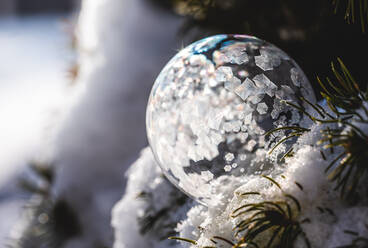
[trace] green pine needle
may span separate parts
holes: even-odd
[[[227,247],[236,248],[247,247],[258,248],[262,247],[267,248],[275,247],[292,248],[296,239],[300,236],[304,241],[307,247],[311,247],[309,241],[302,229],[301,224],[309,221],[309,219],[298,221],[302,208],[298,200],[290,194],[282,193],[283,199],[276,201],[262,201],[254,203],[248,203],[241,206],[234,210],[230,217],[239,219],[238,223],[234,228],[234,238],[235,242],[226,238],[218,236],[214,236],[210,239],[214,244],[214,246],[205,246],[200,248],[211,248],[224,247],[219,244],[227,244]],[[270,231],[271,236],[267,242],[267,246],[260,246],[258,237]],[[171,239],[188,243],[194,245],[198,245],[197,241],[190,239],[178,237],[168,237]],[[283,192],[282,188],[278,182],[272,178],[267,176],[261,176],[269,181]],[[251,195],[262,195],[258,192],[248,192],[240,194],[240,196],[247,197]],[[303,186],[296,182],[301,191]]]
[[[250,243],[255,244],[255,247],[261,247],[257,243],[261,239],[257,238],[263,233],[270,232],[271,237],[267,240],[265,248],[278,247],[292,248],[296,239],[300,236],[304,239],[306,246],[310,247],[309,241],[301,227],[301,223],[308,222],[310,219],[306,219],[301,222],[297,220],[301,211],[301,206],[298,200],[293,195],[283,193],[284,199],[279,201],[263,201],[255,203],[246,204],[234,210],[232,214],[232,218],[240,218],[244,217],[236,226],[234,229],[236,232],[236,236],[240,236],[238,243],[231,247],[245,247]],[[279,184],[274,179],[263,176],[277,186],[282,190]],[[301,191],[303,187],[299,183]]]
[[[366,30],[366,26],[368,25],[368,0],[342,0],[344,1],[337,0],[333,0],[332,2],[335,7],[335,12],[336,14],[341,4],[345,9],[345,13],[344,17],[347,22],[347,23],[352,24],[350,23],[355,23],[358,18],[360,19],[360,23],[363,34]],[[359,17],[356,16],[359,15]]]
[[[286,104],[302,112],[314,122],[328,126],[322,130],[322,138],[316,145],[323,145],[323,149],[329,149],[332,154],[337,147],[343,147],[343,152],[336,156],[328,166],[326,170],[329,179],[337,184],[335,189],[340,191],[342,196],[349,195],[357,189],[364,176],[368,174],[368,167],[365,166],[368,159],[368,135],[363,132],[354,122],[359,122],[368,125],[368,110],[364,104],[368,101],[368,94],[361,90],[354,78],[340,58],[337,58],[337,65],[331,62],[331,68],[336,80],[327,79],[325,83],[317,76],[317,80],[323,90],[321,94],[324,98],[330,111],[317,104],[312,103],[302,97],[301,100],[314,109],[320,117],[316,117],[306,111],[302,106],[289,102],[285,101]],[[283,127],[274,129],[266,133],[267,136],[281,130],[288,130],[292,132],[283,138],[271,149],[270,154],[280,145],[293,137],[301,135],[311,130],[305,128],[292,126],[290,127]],[[339,124],[339,126],[332,128],[327,125],[332,123]],[[351,129],[346,133],[341,133],[347,126]],[[321,149],[321,156],[326,161],[326,156]],[[362,109],[364,114],[359,113],[357,109]],[[289,150],[282,159],[289,155]]]

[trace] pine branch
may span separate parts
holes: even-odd
[[[368,110],[365,105],[368,101],[368,94],[359,88],[359,84],[355,80],[341,59],[338,58],[338,68],[334,63],[330,63],[332,71],[335,76],[335,81],[327,77],[325,83],[317,76],[317,80],[323,90],[321,93],[322,97],[326,100],[329,110],[325,109],[316,103],[312,103],[303,98],[301,100],[314,109],[318,115],[318,118],[306,111],[303,107],[287,101],[285,103],[303,113],[314,122],[327,126],[322,131],[322,138],[317,144],[324,144],[323,149],[330,149],[332,154],[337,147],[342,147],[344,151],[334,158],[326,169],[326,173],[329,173],[328,178],[336,184],[335,190],[340,190],[342,197],[351,195],[351,193],[355,192],[363,177],[368,174],[368,167],[365,165],[368,160],[368,135],[361,130],[354,122],[359,122],[368,125]],[[283,129],[292,131],[294,135],[299,136],[310,130],[299,127],[283,127]],[[279,145],[288,140],[291,134],[278,142],[271,150],[271,152]],[[341,124],[334,128],[328,127],[331,123]],[[273,129],[266,134],[269,134],[278,131],[278,129]],[[322,157],[326,159],[322,150],[321,152]]]
[[[53,183],[54,175],[53,166],[49,164],[44,164],[36,162],[31,162],[30,167],[37,178],[46,184],[42,187],[31,179],[22,179],[20,183],[21,187],[26,191],[34,195],[25,207],[25,215],[23,216],[25,225],[20,238],[16,240],[10,240],[8,246],[11,248],[44,248],[48,247],[55,248],[61,247],[65,241],[81,233],[81,229],[80,224],[76,215],[67,202],[61,199],[54,199],[51,193],[51,187]]]
[[[281,130],[282,130],[293,131],[287,135],[286,137],[280,139],[271,149],[269,152],[269,154],[273,153],[277,147],[289,140],[295,137],[298,137],[302,135],[306,132],[310,131],[310,129],[305,128],[297,126],[284,126],[286,127],[282,127],[276,128],[267,132],[265,135],[265,137],[272,135],[272,134]],[[289,157],[292,156],[293,152],[293,148],[291,148],[280,158],[280,162],[281,161],[285,159],[285,157]]]
[[[262,234],[267,232],[271,235],[265,248],[278,247],[292,248],[296,239],[300,234],[303,238],[307,247],[311,247],[309,241],[302,229],[301,224],[305,222],[309,222],[309,218],[300,222],[297,220],[301,210],[301,206],[298,200],[290,194],[283,193],[284,200],[274,201],[263,201],[256,203],[246,204],[233,211],[232,218],[244,216],[246,217],[238,223],[234,230],[236,231],[236,235],[243,233],[237,244],[232,247],[244,247],[245,244],[252,243],[258,247],[257,241],[257,237]],[[263,176],[268,180],[282,191],[282,189],[278,183],[270,177]],[[301,191],[303,187],[299,183]]]
[[[160,208],[154,208],[155,204],[153,202],[155,199],[152,192],[141,192],[137,197],[137,198],[146,202],[147,206],[144,212],[143,216],[138,218],[139,230],[142,235],[144,235],[153,230],[155,230],[155,235],[159,236],[160,239],[166,239],[170,235],[174,235],[175,233],[174,229],[176,225],[176,222],[166,222],[170,219],[170,215],[175,212],[186,203],[189,201],[189,198],[180,191],[177,190],[167,182],[172,189],[170,193],[169,202]]]
[[[363,33],[365,33],[366,27],[368,24],[368,0],[333,0],[333,4],[335,8],[335,12],[336,14],[341,4],[345,10],[345,13],[344,17],[347,22],[347,23],[352,24],[350,23],[355,23],[358,18],[357,15],[359,15],[360,22],[361,28]],[[355,12],[360,12],[358,13]]]
[[[342,196],[347,195],[355,191],[361,180],[368,172],[368,167],[365,165],[368,160],[368,136],[363,131],[350,121],[348,121],[353,119],[368,124],[368,112],[364,104],[367,102],[367,94],[362,91],[349,71],[342,61],[338,58],[339,70],[332,62],[331,67],[336,79],[334,82],[328,78],[326,79],[327,83],[323,83],[318,77],[318,81],[323,90],[322,95],[325,99],[330,109],[335,115],[335,117],[331,116],[322,120],[316,120],[325,123],[340,123],[344,126],[333,129],[327,128],[322,131],[323,137],[319,143],[322,144],[328,142],[324,146],[325,149],[333,149],[337,147],[342,147],[344,152],[337,156],[327,167],[326,172],[330,172],[328,178],[332,181],[336,182],[335,190],[340,190]],[[350,127],[350,131],[343,133],[344,127]],[[359,114],[358,109],[363,109],[364,114]]]
[[[260,247],[269,248],[274,247],[293,248],[296,240],[300,235],[303,239],[306,246],[310,248],[310,243],[302,229],[301,224],[311,221],[308,218],[301,221],[298,220],[302,208],[298,200],[292,195],[284,193],[280,185],[273,179],[267,176],[261,176],[280,189],[282,192],[283,199],[275,201],[262,201],[254,203],[248,203],[239,207],[232,212],[231,217],[241,219],[234,228],[235,233],[234,238],[235,242],[219,236],[214,236],[211,240],[215,246],[204,246],[200,248],[214,248],[219,247],[219,241],[226,244],[231,248],[250,247],[258,248]],[[193,245],[198,245],[197,241],[185,238],[175,237],[168,238],[192,244]],[[271,235],[266,246],[260,246],[259,242],[265,242],[263,238],[258,238],[264,234]],[[252,195],[260,195],[260,192],[247,192],[239,195],[245,197]],[[296,183],[301,190],[304,188],[298,183]]]
[[[182,15],[187,15],[194,16],[192,17],[199,20],[203,20],[206,17],[208,8],[211,6],[214,6],[215,2],[214,0],[207,0],[203,1],[199,0],[189,0],[187,1],[174,1],[174,5],[177,12]]]

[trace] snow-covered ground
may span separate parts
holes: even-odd
[[[30,159],[46,155],[45,150],[52,136],[52,126],[59,116],[59,112],[67,101],[68,93],[71,89],[68,85],[67,70],[73,58],[73,53],[69,46],[70,38],[62,27],[63,16],[51,16],[9,17],[0,19],[0,52],[1,56],[0,75],[0,206],[0,246],[12,225],[16,221],[26,197],[19,195],[15,186],[17,182],[17,175]]]

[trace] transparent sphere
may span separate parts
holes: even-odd
[[[211,201],[221,196],[221,187],[225,188],[232,180],[245,179],[249,176],[260,174],[271,174],[279,165],[278,160],[287,148],[283,143],[273,153],[269,154],[270,149],[284,136],[286,131],[281,131],[266,138],[265,132],[281,126],[297,126],[306,119],[301,112],[285,104],[285,100],[304,106],[300,98],[303,97],[314,103],[315,99],[311,86],[303,72],[289,56],[273,45],[255,37],[240,35],[216,35],[196,42],[188,46],[171,59],[161,72],[155,82],[148,101],[146,120],[148,140],[157,161],[167,178],[180,189],[198,201],[206,205]]]

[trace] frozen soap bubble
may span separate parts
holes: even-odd
[[[201,203],[208,205],[214,199],[218,199],[221,192],[218,187],[225,187],[231,178],[245,180],[249,176],[260,174],[270,174],[277,166],[276,161],[285,151],[285,146],[281,145],[269,156],[268,151],[284,136],[285,130],[266,138],[265,132],[277,127],[290,125],[296,126],[305,119],[302,113],[285,104],[283,100],[291,101],[302,105],[301,96],[315,103],[315,97],[310,84],[299,66],[285,53],[273,45],[257,38],[243,35],[216,35],[196,42],[181,50],[162,70],[153,86],[148,103],[146,121],[149,142],[156,159],[168,179],[183,191]]]

